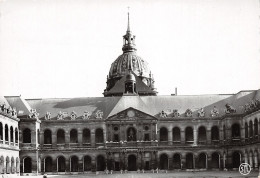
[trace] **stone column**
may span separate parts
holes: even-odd
[[[194,142],[193,145],[196,146],[198,145],[198,137],[197,126],[194,126],[193,129]]]
[[[91,157],[93,158],[91,160],[92,172],[96,172],[96,158]]]
[[[249,163],[252,168],[253,166],[253,156],[251,152],[249,154]]]
[[[91,134],[90,138],[91,136],[91,146],[94,147],[95,145],[95,129],[91,129],[90,133],[91,131],[90,135]]]
[[[65,133],[65,144],[68,148],[70,144],[70,135],[69,131],[66,130]]]
[[[168,128],[168,145],[172,145],[173,144],[172,135],[172,129],[170,128]]]
[[[15,126],[13,129],[13,144],[15,147]]]
[[[168,170],[173,170],[173,162],[172,157],[169,157],[168,160]]]
[[[3,123],[3,144],[5,144],[5,125]]]
[[[254,158],[254,164],[255,162],[254,168],[257,169],[258,167],[258,162],[257,153],[255,151]]]
[[[8,127],[8,145],[11,145],[11,138],[10,127]]]
[[[141,154],[141,169],[144,169],[144,158],[145,154],[144,156],[144,151],[142,151]]]
[[[142,168],[141,169],[142,165],[142,154],[139,150],[139,152],[137,152],[137,169],[141,170]]]
[[[181,144],[185,144],[185,130],[182,130],[185,128],[181,128],[181,134],[180,132],[181,136]]]
[[[248,163],[248,155],[245,151],[244,153],[245,157],[245,163]]]
[[[44,143],[44,132],[42,131],[40,131],[40,144],[43,145]],[[52,140],[53,140],[53,139],[52,138]]]
[[[210,128],[208,128],[206,129],[207,135],[207,144],[210,145],[212,140],[211,139],[211,132]]]
[[[220,137],[220,143],[223,143],[224,137],[223,133],[224,135],[223,131],[223,127],[220,127],[219,131]]]
[[[107,133],[106,128],[107,127],[103,126],[103,138],[104,142],[103,143],[105,144],[107,140],[106,133]]]
[[[245,129],[244,124],[240,124],[241,128],[241,142],[244,142],[245,140]],[[254,138],[254,134],[253,132],[253,136]],[[254,124],[253,127],[254,129]]]
[[[54,134],[53,131],[51,137],[52,135],[52,146],[55,147],[57,146],[57,133],[56,135],[54,131]]]
[[[31,145],[34,145],[35,148],[37,144],[38,143],[36,137],[37,139],[37,132],[35,130],[31,130]]]
[[[78,142],[81,147],[83,143],[82,142],[82,130],[78,130]]]

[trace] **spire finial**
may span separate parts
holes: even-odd
[[[130,24],[129,13],[130,7],[126,7],[128,8],[128,21],[127,32],[130,32]]]

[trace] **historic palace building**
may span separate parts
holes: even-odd
[[[180,95],[158,96],[154,83],[155,81],[146,61],[136,54],[135,37],[131,31],[129,21],[126,33],[123,37],[124,43],[122,48],[123,52],[112,64],[107,79],[107,85],[103,93],[104,97],[88,97],[64,99],[24,99],[20,96],[8,96],[0,98],[0,174],[41,174],[45,173],[56,174],[79,174],[91,172],[109,172],[142,171],[150,172],[154,171],[195,170],[216,170],[237,169],[242,162],[250,163],[253,169],[258,169],[260,158],[260,90],[241,91],[236,94],[223,94],[182,96]]]

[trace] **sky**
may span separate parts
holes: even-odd
[[[253,90],[260,89],[260,5],[259,0],[117,0],[96,1],[90,0],[0,0],[0,95],[9,96],[21,96],[25,98],[59,98],[82,97],[101,97],[106,85],[106,77],[113,61],[122,54],[123,36],[126,32],[127,26],[127,7],[130,7],[130,23],[132,32],[136,35],[137,54],[147,61],[155,79],[155,86],[160,95],[169,95],[174,93],[174,88],[178,87],[178,95],[225,94],[237,93],[242,90]]]

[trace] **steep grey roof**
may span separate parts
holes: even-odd
[[[20,96],[5,96],[5,98],[8,102],[9,104],[12,108],[16,108],[18,117],[21,116],[25,115],[29,115],[31,108],[29,104]]]
[[[88,111],[94,113],[99,110],[104,113],[103,118],[107,118],[124,110],[131,107],[153,116],[158,116],[162,110],[171,113],[173,109],[178,109],[178,110],[182,117],[187,109],[191,109],[193,112],[193,116],[197,116],[197,110],[203,107],[207,118],[210,116],[210,112],[215,105],[218,109],[221,116],[225,114],[225,106],[227,103],[236,108],[238,114],[244,113],[244,104],[249,103],[254,99],[260,99],[260,90],[256,90],[254,91],[242,91],[236,94],[220,95],[222,94],[212,95],[170,96],[132,96],[110,97],[90,97],[58,99],[27,99],[25,100],[20,97],[5,97],[6,101],[13,107],[16,107],[18,111],[23,110],[25,114],[29,114],[30,108],[35,109],[40,113],[39,118],[43,118],[47,112],[51,112],[51,117],[56,117],[60,111],[65,112],[69,114],[73,111],[75,111],[78,117],[83,115],[84,111]]]

